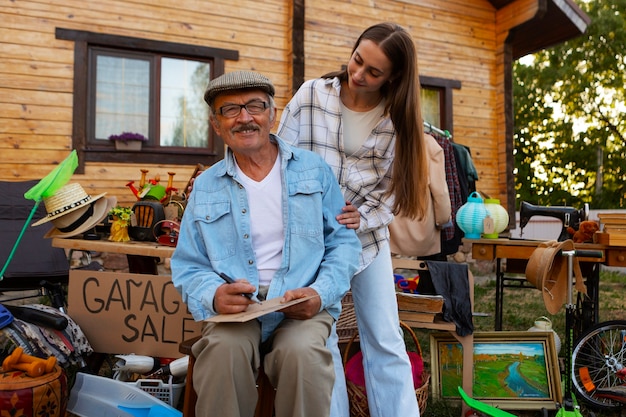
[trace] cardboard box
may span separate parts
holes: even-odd
[[[201,334],[201,323],[194,321],[173,284],[170,276],[105,272],[78,270],[71,270],[68,291],[68,313],[84,332],[94,351],[113,354],[136,354],[156,357],[177,358],[182,356],[178,349],[180,342]]]

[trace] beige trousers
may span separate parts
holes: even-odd
[[[256,383],[259,367],[262,360],[265,373],[276,390],[275,407],[275,417],[328,417],[330,410],[330,402],[334,378],[332,355],[325,345],[334,320],[325,310],[308,320],[283,320],[270,339],[261,345],[261,325],[256,319],[243,323],[205,323],[201,339],[193,345],[192,350],[196,359],[193,375],[193,384],[198,396],[196,407],[196,417],[253,417],[258,398]]]

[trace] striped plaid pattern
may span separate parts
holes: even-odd
[[[378,253],[380,244],[389,238],[387,226],[393,219],[392,209],[393,200],[383,195],[390,185],[395,139],[395,130],[389,117],[383,117],[370,134],[361,149],[352,155],[345,155],[343,143],[343,127],[340,103],[340,80],[335,79],[316,79],[305,82],[283,111],[277,135],[289,143],[315,152],[323,157],[333,170],[344,193],[344,197],[358,207],[361,215],[361,224],[357,232],[363,246],[359,271],[368,265]]]

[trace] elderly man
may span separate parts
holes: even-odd
[[[210,108],[210,123],[228,146],[226,157],[196,178],[182,222],[178,245],[171,262],[173,282],[196,320],[203,320],[215,315],[243,312],[252,301],[241,294],[253,294],[262,300],[280,297],[284,302],[309,296],[315,296],[306,301],[243,323],[204,323],[201,339],[192,348],[195,357],[194,386],[198,394],[196,416],[253,417],[257,400],[256,379],[260,363],[276,390],[275,411],[277,417],[328,416],[334,375],[331,352],[325,347],[331,328],[340,313],[340,303],[358,266],[361,245],[354,231],[340,224],[334,216],[342,211],[344,200],[334,175],[326,163],[314,153],[291,147],[270,132],[276,120],[275,89],[269,79],[255,72],[239,71],[223,75],[209,82],[204,97]],[[236,278],[234,283],[225,283],[219,273]]]

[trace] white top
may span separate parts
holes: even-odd
[[[273,168],[265,178],[258,182],[245,175],[237,165],[237,171],[243,185],[247,192],[250,215],[252,239],[252,246],[254,250],[256,259],[260,285],[269,285],[276,271],[280,267],[282,258],[282,251],[284,243],[284,232],[282,214],[282,205],[280,161],[280,157],[277,157]]]
[[[380,120],[384,109],[383,100],[381,100],[378,105],[371,110],[362,112],[353,111],[341,103],[342,116],[344,125],[343,134],[343,142],[345,153],[351,155],[357,152],[365,142],[374,128]]]

